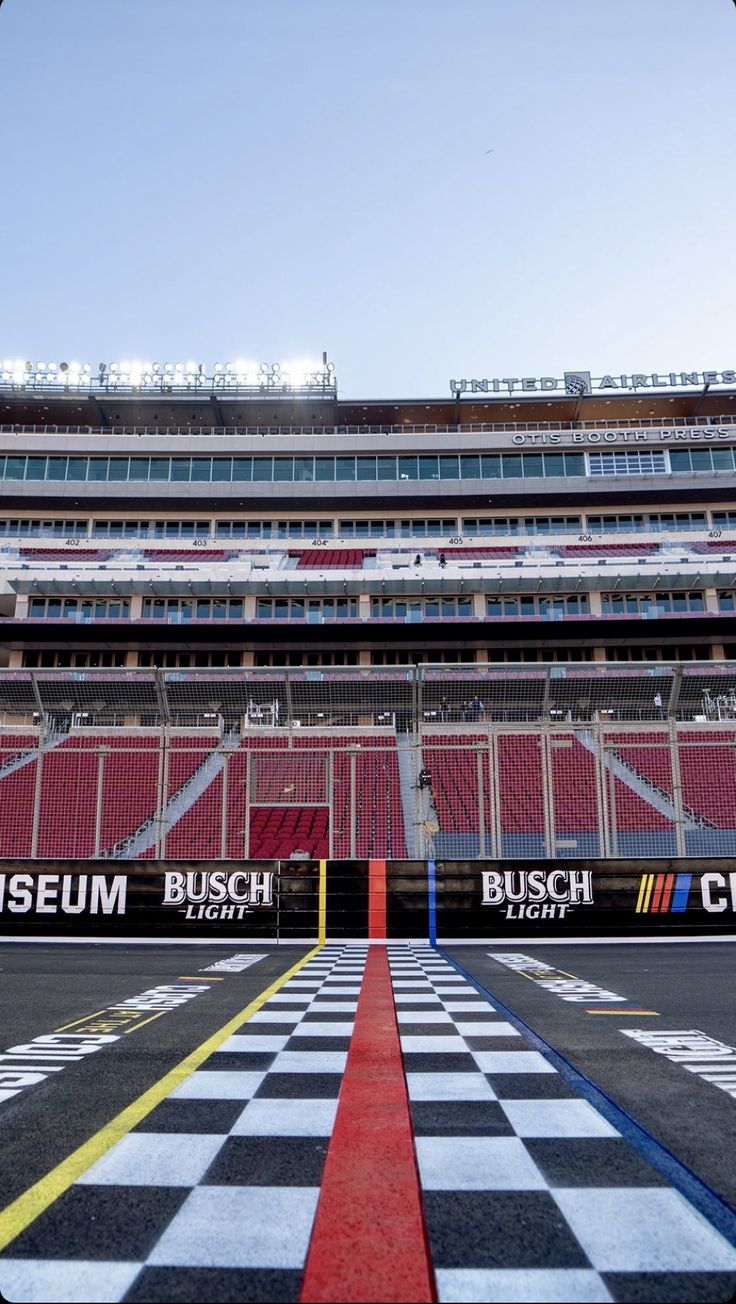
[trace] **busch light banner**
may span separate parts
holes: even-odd
[[[137,936],[208,937],[277,938],[280,913],[290,916],[285,923],[297,923],[305,936],[314,935],[316,922],[316,866],[286,865],[281,875],[278,862],[188,862],[32,861],[1,861],[0,866],[0,933],[6,937],[21,935]]]
[[[681,933],[736,932],[736,861],[724,858],[694,859],[659,860],[558,860],[437,861],[435,868],[436,926],[438,938],[538,936],[630,935],[658,932]]]

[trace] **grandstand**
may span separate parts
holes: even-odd
[[[0,374],[0,855],[7,858],[285,859],[298,850],[320,858],[682,857],[736,855],[736,387],[689,374],[668,384],[622,390],[493,392],[492,382],[459,382],[448,399],[348,402],[339,398],[333,370],[325,360],[299,377],[272,369],[92,368],[6,363]]]

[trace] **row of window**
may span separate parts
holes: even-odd
[[[73,668],[124,667],[126,660],[125,651],[70,652],[61,650],[27,650],[23,655],[23,666],[27,668]],[[243,659],[242,652],[198,651],[192,652],[164,651],[138,652],[137,666],[178,669],[199,668],[240,667]],[[254,656],[255,667],[296,667],[355,666],[359,664],[359,654],[355,651],[297,652],[257,651]],[[709,645],[663,647],[640,647],[628,645],[621,647],[605,647],[604,652],[606,661],[708,661],[712,652]],[[479,659],[474,650],[465,648],[435,651],[390,650],[370,652],[370,664],[380,666],[449,663],[474,663]],[[490,649],[490,659],[495,663],[586,662],[593,660],[593,649],[578,647],[533,649],[533,648]],[[727,657],[732,658],[736,650],[731,644],[725,647]]]
[[[88,599],[45,597],[33,598],[29,601],[29,617],[62,618],[74,620],[88,621],[100,619],[122,619],[129,617],[129,600],[116,598],[102,599]]]
[[[675,592],[637,593],[632,594],[614,593],[602,593],[601,598],[603,614],[632,614],[646,616],[657,616],[661,614],[693,612],[702,612],[706,610],[703,592]]]
[[[489,618],[538,617],[542,619],[562,619],[566,616],[589,614],[589,602],[587,594],[557,594],[548,596],[530,595],[493,596],[486,599],[486,613]]]
[[[399,598],[372,598],[371,603],[371,618],[376,619],[429,619],[433,618],[456,619],[471,618],[473,613],[473,602],[470,596],[446,597],[438,598],[409,599]]]
[[[236,520],[212,521],[132,520],[94,520],[91,525],[91,538],[207,539],[213,531],[217,539],[241,539],[388,538],[451,537],[458,534],[473,536],[516,536],[557,535],[582,532],[603,533],[662,532],[736,528],[736,511],[703,512],[617,513],[602,515],[439,518],[338,520],[337,525],[331,520]],[[89,520],[63,520],[28,518],[0,519],[0,537],[23,537],[88,538]]]
[[[147,598],[143,600],[142,613],[144,619],[188,621],[193,620],[221,620],[226,619],[243,620],[244,604],[242,599],[223,598],[178,598],[174,599],[154,598]]]
[[[284,620],[288,619],[313,621],[318,623],[326,619],[355,619],[358,615],[358,598],[316,598],[304,600],[297,598],[258,598],[256,604],[256,619]]]
[[[630,615],[653,616],[672,613],[703,613],[706,609],[703,591],[664,591],[652,593],[603,592],[600,596],[603,615]],[[585,593],[545,595],[540,594],[491,596],[486,598],[486,614],[489,618],[534,617],[545,619],[561,619],[567,615],[586,615],[590,613],[589,598]],[[473,601],[470,595],[444,595],[440,597],[375,597],[371,599],[371,619],[467,619],[473,616]],[[144,619],[177,621],[206,620],[244,620],[244,602],[243,598],[162,598],[143,599],[142,614]],[[358,614],[358,597],[334,598],[257,598],[256,613],[258,619],[322,620],[356,618]],[[31,597],[28,616],[38,618],[64,618],[84,621],[129,618],[129,599]],[[718,593],[719,611],[736,611],[736,592],[728,590]]]
[[[322,482],[456,480],[582,476],[586,474],[584,454],[576,452],[548,453],[273,457],[68,457],[14,456],[0,457],[0,478],[31,481],[144,482]]]

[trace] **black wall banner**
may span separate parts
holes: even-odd
[[[616,936],[658,933],[736,932],[736,860],[724,858],[696,859],[650,860],[557,860],[437,861],[435,871],[436,930],[438,938],[540,936]]]
[[[11,938],[38,935],[171,938],[278,941],[369,937],[370,920],[381,919],[379,932],[393,938],[487,938],[535,936],[632,936],[656,933],[736,932],[736,858],[650,860],[555,860],[327,862],[322,894],[319,861],[0,861],[0,936]],[[383,884],[384,902],[376,904],[376,882]],[[371,877],[375,864],[384,867]]]

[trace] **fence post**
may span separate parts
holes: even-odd
[[[484,784],[483,779],[483,745],[477,745],[476,758],[478,801],[479,858],[485,859],[487,854],[486,841]]]
[[[38,849],[40,822],[44,754],[39,744],[34,791],[31,848],[31,858],[35,860],[38,856]]]
[[[99,859],[101,851],[101,833],[104,775],[105,757],[108,749],[101,746],[98,750],[97,785],[95,812],[95,827],[93,856]]]
[[[675,718],[671,717],[668,722],[670,758],[673,792],[673,801],[675,812],[676,851],[678,857],[685,857],[687,853],[685,826],[685,816],[682,798],[682,784],[677,732],[677,726]]]
[[[229,775],[229,765],[231,754],[230,748],[225,748],[224,753],[224,762],[222,774],[221,817],[220,850],[220,858],[223,860],[227,859],[228,805]]]

